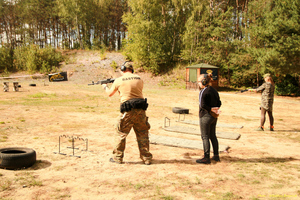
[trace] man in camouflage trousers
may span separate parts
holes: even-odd
[[[143,96],[142,89],[143,91],[143,82],[140,76],[133,74],[134,71],[132,65],[127,63],[121,67],[121,71],[123,75],[115,80],[111,88],[108,88],[106,84],[102,85],[107,94],[111,97],[118,91],[121,98],[121,102],[120,109],[121,114],[119,115],[116,126],[116,144],[114,148],[110,162],[120,163],[119,164],[123,163],[123,160],[126,143],[126,138],[133,127],[136,134],[137,141],[141,159],[146,165],[150,165],[152,160],[152,155],[149,151],[149,133],[150,125],[148,122],[148,118],[146,115],[146,110],[148,106],[147,101]]]

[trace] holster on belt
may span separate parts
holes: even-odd
[[[131,99],[127,101],[126,101],[120,105],[120,112],[122,113],[127,112],[133,109],[140,109],[147,110],[148,107],[147,98],[143,99],[139,98],[135,99]]]

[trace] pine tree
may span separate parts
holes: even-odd
[[[184,5],[180,1],[172,0],[152,0],[148,1],[144,0],[128,0],[128,5],[130,9],[124,16],[123,19],[127,26],[128,34],[125,43],[125,51],[129,57],[135,61],[139,65],[154,73],[158,73],[161,71],[166,71],[179,57],[181,46],[181,39],[180,37],[184,27],[186,16],[185,18],[186,13]]]
[[[266,20],[265,24],[262,26],[263,30],[263,35],[265,38],[265,48],[266,50],[263,57],[262,62],[265,66],[266,70],[264,71],[273,71],[276,73],[292,74],[293,73],[300,73],[300,9],[300,1],[289,0],[283,1],[277,0],[273,0],[270,4],[269,8],[271,12],[266,12],[265,16]]]

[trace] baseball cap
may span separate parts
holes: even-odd
[[[131,70],[132,71],[133,71],[133,67],[132,64],[131,64],[127,62],[127,64],[126,62],[124,66],[126,67],[126,68]]]

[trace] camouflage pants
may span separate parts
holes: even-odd
[[[115,147],[113,151],[113,158],[118,161],[121,162],[123,161],[125,146],[126,146],[126,138],[132,128],[134,129],[136,136],[138,144],[138,146],[140,154],[140,158],[144,161],[148,160],[152,161],[152,155],[149,151],[149,141],[148,130],[150,129],[150,125],[148,122],[148,118],[146,114],[145,110],[139,109],[133,109],[130,111],[120,115],[118,118],[116,126],[116,139],[115,143],[116,143]]]

